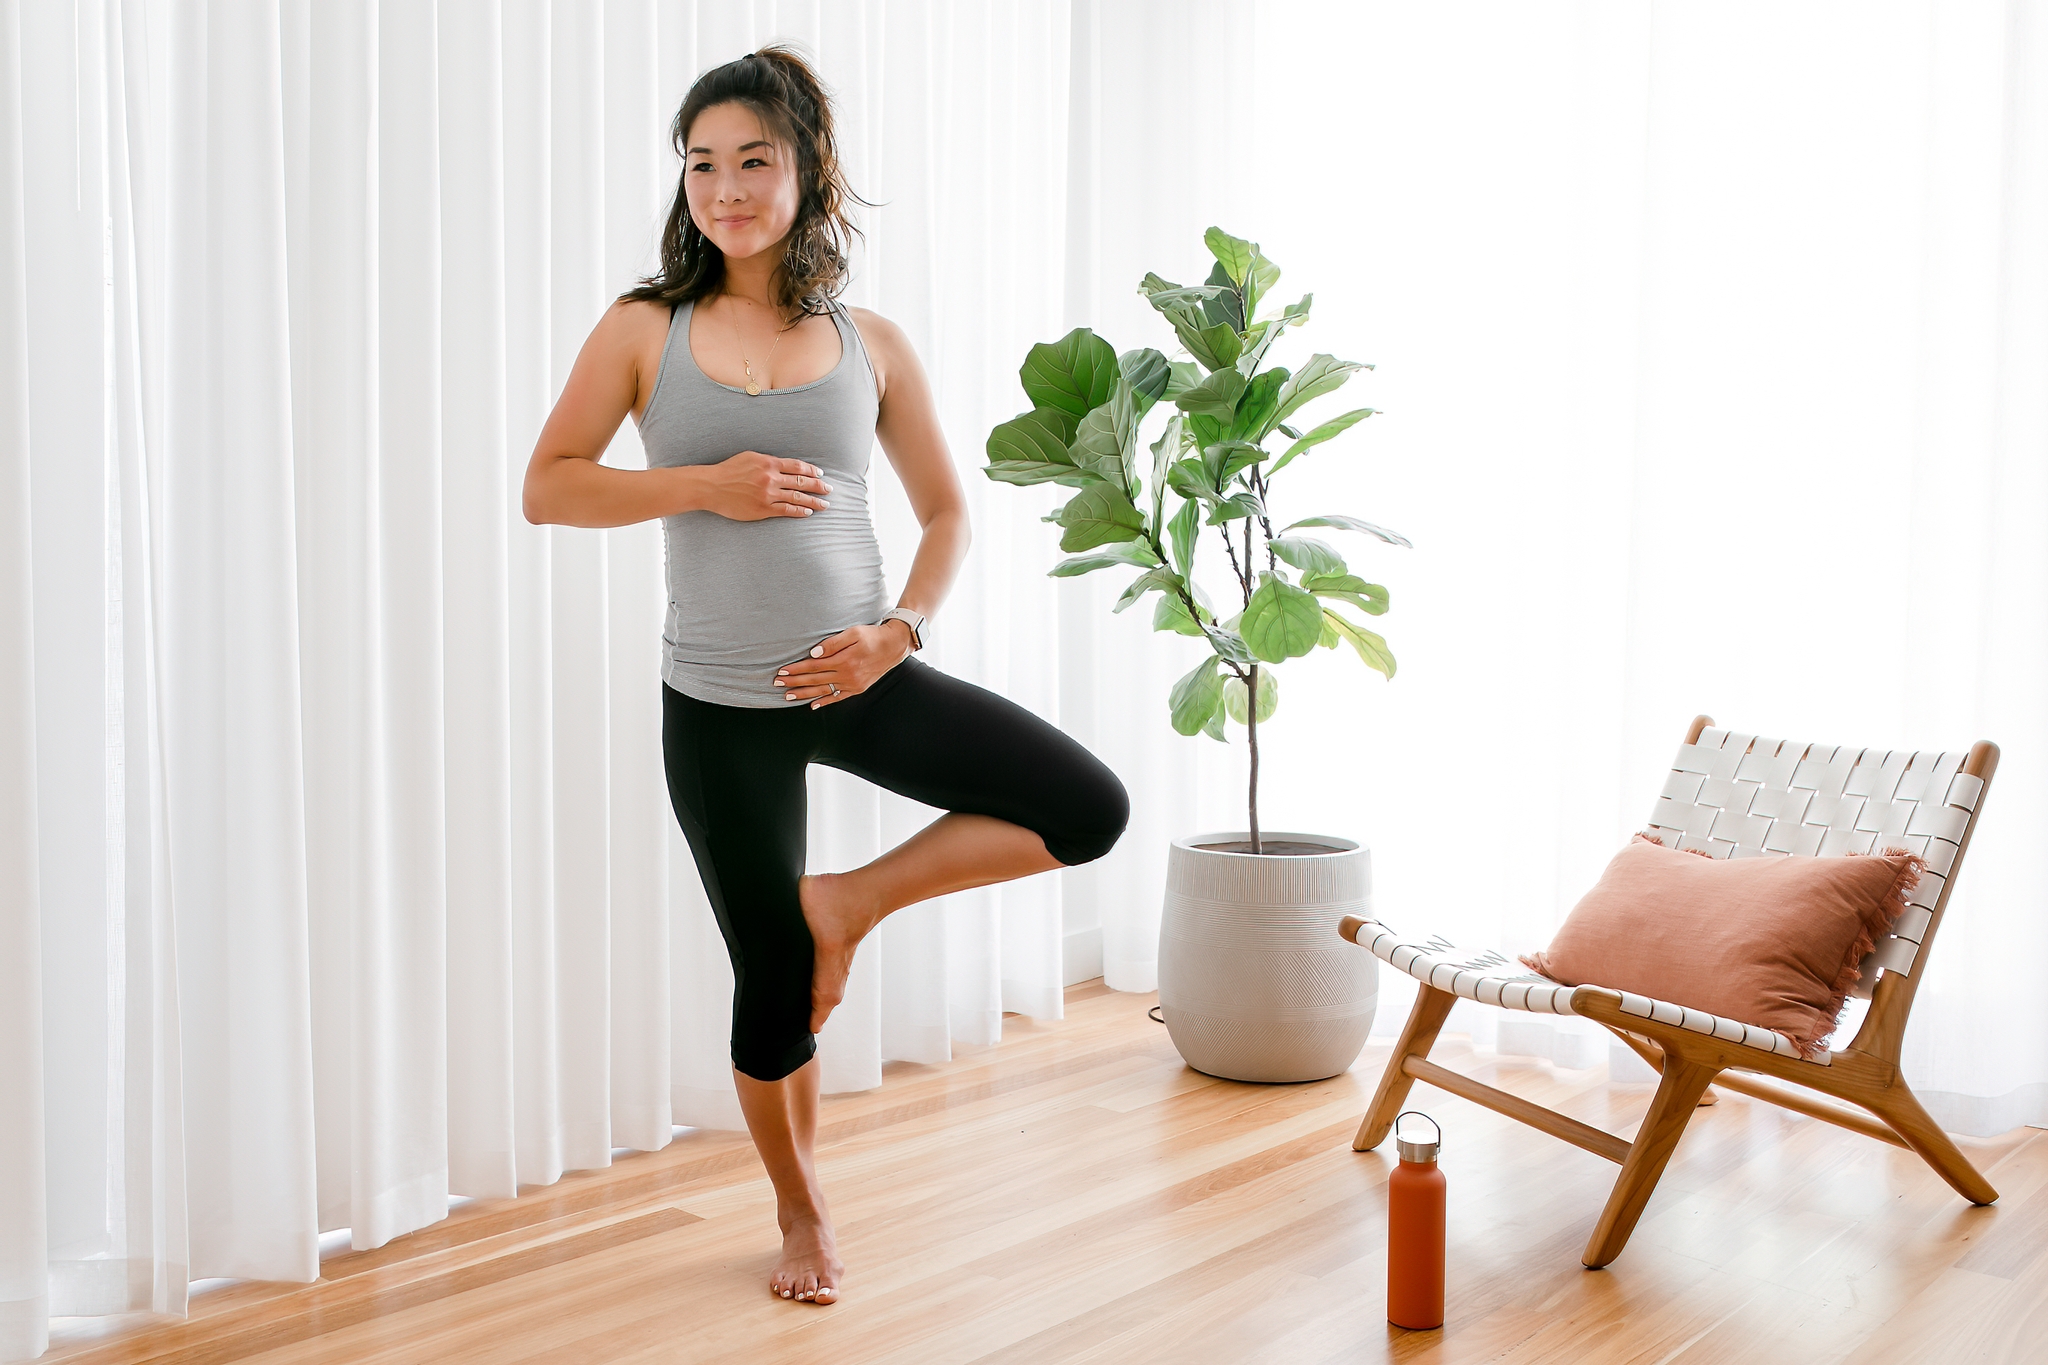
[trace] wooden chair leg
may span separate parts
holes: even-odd
[[[1701,1096],[1720,1069],[1669,1052],[1665,1053],[1659,1087],[1633,1141],[1628,1156],[1581,1259],[1590,1269],[1605,1266],[1618,1256],[1626,1244]]]
[[[1354,1151],[1370,1150],[1386,1138],[1414,1082],[1402,1068],[1407,1057],[1427,1057],[1457,997],[1418,981],[1417,999],[1354,1141]]]
[[[1992,1204],[1999,1198],[1997,1190],[1980,1174],[1931,1117],[1903,1081],[1897,1081],[1878,1097],[1857,1097],[1893,1130],[1963,1197],[1978,1205]]]

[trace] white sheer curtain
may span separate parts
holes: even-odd
[[[531,441],[578,347],[606,302],[648,268],[677,170],[665,127],[695,74],[777,37],[805,43],[837,93],[851,180],[875,201],[849,296],[905,326],[932,376],[974,506],[976,552],[943,616],[933,661],[1059,719],[1105,751],[1147,809],[1108,864],[914,907],[884,927],[820,1046],[830,1091],[875,1087],[885,1058],[931,1062],[998,1039],[1004,1010],[1057,1018],[1066,973],[1098,974],[1105,949],[1149,985],[1150,931],[1165,833],[1193,825],[1203,755],[1164,731],[1156,689],[1099,682],[1143,673],[1162,642],[1102,627],[1104,584],[1055,585],[1049,491],[992,486],[976,474],[986,430],[1023,405],[1014,374],[1028,346],[1095,317],[1143,273],[1127,231],[1077,219],[1106,129],[1146,144],[1147,226],[1192,254],[1225,184],[1201,171],[1219,143],[1175,142],[1170,108],[1119,89],[1125,73],[1222,60],[1249,13],[1241,3],[1096,7],[1082,3],[320,5],[0,1],[0,965],[0,1359],[40,1352],[49,1315],[183,1310],[188,1277],[312,1278],[319,1231],[347,1226],[365,1247],[444,1217],[450,1195],[499,1196],[669,1141],[675,1124],[737,1126],[726,1055],[730,970],[667,802],[658,753],[660,541],[655,525],[604,533],[526,525],[516,495]],[[824,770],[813,781],[814,865],[843,868],[900,839],[932,814]],[[900,492],[878,498],[887,563],[900,576],[916,536]],[[1134,766],[1175,746],[1170,785]],[[641,461],[630,426],[607,459]]]
[[[1697,709],[1772,733],[1929,747],[1996,737],[2007,756],[1909,1035],[1909,1075],[1962,1132],[2048,1121],[2048,1006],[2030,985],[2048,923],[2023,851],[2048,809],[2048,635],[2048,29],[2039,3],[1672,7],[1040,0],[1025,3],[319,5],[0,1],[0,1359],[40,1351],[48,1314],[181,1309],[188,1276],[311,1277],[320,1228],[372,1245],[442,1216],[448,1194],[501,1195],[669,1138],[672,1123],[735,1124],[725,1054],[728,971],[659,781],[659,534],[528,527],[514,496],[534,430],[603,303],[646,266],[674,174],[664,124],[696,72],[779,36],[807,43],[839,95],[853,183],[876,201],[850,296],[905,325],[932,375],[974,505],[976,549],[942,621],[936,661],[1060,720],[1126,778],[1133,826],[1102,864],[908,911],[886,925],[821,1048],[833,1090],[877,1085],[883,1058],[934,1060],[995,1038],[1003,1009],[1054,1015],[1063,978],[1150,989],[1165,840],[1241,821],[1242,755],[1166,729],[1164,692],[1195,646],[1106,611],[1109,582],[1050,582],[1052,491],[995,487],[974,474],[987,428],[1022,405],[1014,374],[1027,346],[1086,321],[1122,348],[1167,340],[1133,289],[1143,271],[1199,277],[1208,224],[1260,239],[1317,311],[1286,363],[1321,349],[1379,365],[1354,390],[1385,414],[1283,476],[1290,512],[1355,511],[1408,532],[1419,548],[1355,556],[1394,591],[1392,684],[1327,655],[1294,666],[1266,747],[1265,822],[1360,837],[1376,849],[1381,913],[1518,948],[1539,943],[1645,811],[1680,728]],[[841,867],[898,839],[926,814],[824,771],[812,785],[817,865]],[[900,497],[881,495],[884,553],[900,574],[913,534]],[[1583,1062],[1583,1041],[1502,1032],[1482,1039]]]
[[[1334,666],[1291,667],[1282,713],[1261,739],[1271,819],[1362,837],[1376,848],[1377,910],[1389,920],[1520,951],[1541,944],[1648,810],[1687,721],[1701,710],[1754,733],[1906,748],[1958,748],[1986,736],[2005,756],[1914,1012],[1906,1074],[1945,1125],[1975,1135],[2048,1122],[2048,1002],[2036,980],[2048,952],[2048,887],[2029,861],[2048,808],[2048,299],[2048,7],[2034,0],[1849,4],[1302,4],[1258,6],[1258,174],[1239,220],[1316,300],[1315,346],[1379,365],[1361,386],[1384,415],[1293,467],[1300,510],[1347,509],[1407,532],[1418,548],[1378,556],[1393,599],[1384,627],[1402,671],[1383,688]],[[1472,1008],[1449,1026],[1579,1066],[1608,1054],[1599,1036]],[[1376,1026],[1397,1031],[1409,996],[1391,974]]]

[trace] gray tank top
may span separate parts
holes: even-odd
[[[777,667],[802,657],[821,639],[851,625],[874,622],[889,608],[880,550],[871,521],[866,480],[879,409],[872,363],[844,306],[833,302],[830,313],[841,340],[839,364],[815,382],[748,395],[744,389],[714,381],[695,362],[688,342],[693,302],[675,307],[659,372],[639,427],[649,467],[713,464],[746,450],[807,461],[823,470],[829,507],[810,516],[738,521],[702,509],[663,518],[669,600],[664,631],[664,681],[698,700],[745,707],[791,707],[771,681]]]

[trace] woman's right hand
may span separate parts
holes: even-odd
[[[831,491],[818,467],[798,459],[777,457],[746,450],[714,465],[700,467],[706,477],[702,489],[703,508],[730,519],[748,521],[780,516],[803,517],[829,506],[823,496]]]

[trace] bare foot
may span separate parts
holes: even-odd
[[[785,1229],[782,1253],[770,1276],[770,1292],[781,1298],[823,1304],[836,1303],[837,1285],[845,1270],[836,1253],[836,1246],[831,1226],[818,1216],[792,1218]]]
[[[815,951],[810,1031],[819,1033],[832,1011],[844,997],[856,948],[874,923],[869,909],[848,894],[846,874],[818,874],[800,876],[798,889],[801,908],[813,938]]]

